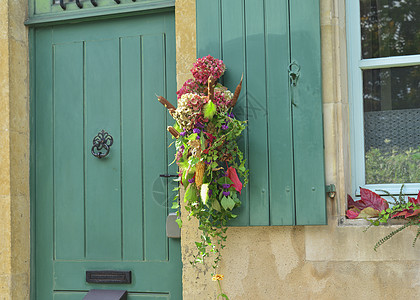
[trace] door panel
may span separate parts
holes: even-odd
[[[131,294],[129,299],[181,299],[181,265],[179,240],[167,239],[165,229],[165,224],[173,194],[173,184],[158,176],[175,171],[168,164],[175,154],[167,149],[171,141],[166,133],[167,111],[155,100],[157,95],[176,95],[175,73],[174,17],[172,12],[138,17],[59,26],[37,29],[35,42],[36,160],[36,289],[37,299],[81,299],[78,292],[96,288],[124,289],[138,294]],[[86,284],[85,275],[86,270],[132,270],[132,284],[116,285]],[[91,154],[92,140],[103,129],[113,136],[113,144],[106,158],[98,159]]]

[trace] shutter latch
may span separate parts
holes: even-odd
[[[293,62],[289,64],[288,69],[289,77],[291,86],[293,86],[293,87],[297,85],[297,82],[300,75],[300,65],[298,65],[294,60]]]

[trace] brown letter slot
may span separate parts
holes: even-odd
[[[86,271],[86,282],[89,283],[115,284],[130,284],[131,282],[131,271]]]

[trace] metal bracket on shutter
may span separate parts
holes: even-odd
[[[326,191],[329,197],[329,198],[334,199],[336,194],[336,188],[334,184],[331,184],[326,186]]]

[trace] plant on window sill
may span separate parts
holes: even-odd
[[[236,141],[246,126],[246,121],[238,121],[232,113],[241,91],[242,78],[234,93],[216,82],[225,72],[225,66],[223,62],[210,56],[197,59],[191,71],[195,79],[187,80],[177,93],[178,99],[177,109],[161,96],[157,98],[167,109],[176,122],[174,126],[169,126],[168,130],[176,140],[175,145],[177,151],[175,161],[179,168],[179,178],[177,179],[185,189],[184,202],[189,218],[194,217],[198,219],[201,232],[201,240],[195,243],[198,251],[191,262],[192,264],[201,263],[212,253],[216,256],[213,261],[212,281],[217,281],[220,292],[218,298],[229,298],[222,292],[220,281],[224,276],[216,273],[221,257],[221,250],[225,247],[227,224],[229,220],[237,217],[232,211],[242,203],[237,196],[241,193],[242,185],[239,176],[243,178],[245,186],[247,183],[248,171],[245,167],[245,161]],[[179,209],[177,195],[172,208]],[[178,211],[178,225],[182,226]]]
[[[420,190],[416,199],[402,194],[403,186],[402,184],[398,198],[386,191],[380,190],[393,199],[390,203],[394,206],[389,207],[388,201],[378,195],[374,192],[360,187],[361,199],[362,200],[354,201],[350,195],[348,195],[348,208],[346,215],[349,219],[362,218],[367,219],[371,224],[364,230],[366,231],[372,226],[378,226],[387,223],[393,219],[401,219],[407,221],[402,226],[394,230],[375,244],[374,249],[375,250],[398,233],[411,226],[418,226],[417,233],[413,241],[412,246],[414,247],[417,240],[420,235]]]

